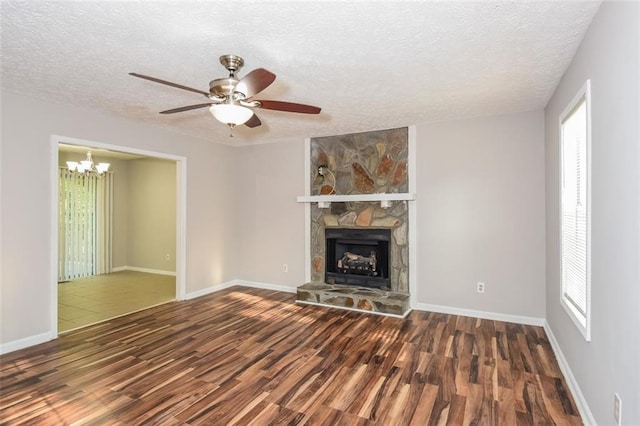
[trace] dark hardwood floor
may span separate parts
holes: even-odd
[[[343,425],[495,425],[582,424],[543,328],[413,310],[406,320],[296,304],[292,294],[236,287],[186,302],[174,302],[69,333],[56,340],[0,357],[0,423],[5,424],[111,424],[215,425],[238,424],[276,425],[283,424]]]

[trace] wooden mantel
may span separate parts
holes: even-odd
[[[318,203],[318,208],[329,208],[332,202],[380,202],[382,208],[386,208],[390,207],[392,201],[415,201],[415,193],[376,193],[374,194],[364,194],[342,195],[324,195],[302,196],[297,196],[297,202],[304,203]]]

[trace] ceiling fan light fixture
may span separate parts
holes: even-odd
[[[226,103],[221,104],[210,105],[209,110],[214,117],[219,121],[225,124],[235,126],[245,124],[253,115],[253,111],[249,108],[238,105]]]

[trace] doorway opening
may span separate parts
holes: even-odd
[[[185,296],[185,258],[186,158],[173,155],[60,136],[52,136],[52,218],[53,244],[51,331],[52,338],[63,332],[174,300],[183,300]],[[112,204],[105,212],[95,211],[100,223],[110,223],[102,232],[108,234],[107,255],[102,254],[98,263],[102,266],[82,275],[73,276],[77,271],[72,268],[68,279],[60,274],[61,266],[73,265],[73,261],[64,263],[66,251],[78,251],[78,246],[65,247],[66,239],[70,238],[64,224],[70,220],[65,217],[65,193],[59,190],[60,175],[67,161],[85,156],[89,151],[97,161],[110,162]],[[79,220],[86,223],[86,217]]]

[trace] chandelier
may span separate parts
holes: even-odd
[[[94,174],[101,175],[106,172],[109,168],[110,164],[101,162],[95,165],[92,158],[90,150],[87,154],[86,159],[79,162],[71,161],[66,162],[69,170],[72,172],[76,172],[82,174],[86,173],[89,174]]]

